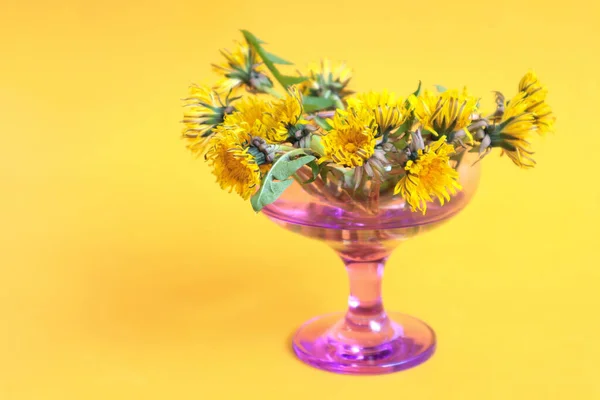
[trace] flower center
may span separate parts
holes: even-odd
[[[352,153],[356,152],[357,148],[357,146],[353,143],[347,143],[344,145],[344,149],[348,152]]]

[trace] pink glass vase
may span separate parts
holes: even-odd
[[[324,370],[348,374],[379,374],[397,371],[415,366],[427,360],[435,352],[436,340],[433,330],[423,322],[413,317],[384,309],[381,293],[381,285],[385,262],[399,242],[439,225],[455,215],[468,204],[476,189],[480,173],[479,164],[473,165],[477,155],[467,154],[457,167],[463,189],[443,206],[436,202],[428,204],[426,215],[412,211],[400,196],[394,196],[391,189],[379,196],[375,212],[371,206],[368,212],[354,201],[334,199],[329,195],[323,195],[327,188],[316,188],[317,182],[308,186],[294,183],[277,201],[263,209],[264,214],[278,224],[292,231],[327,243],[338,253],[345,265],[349,279],[350,292],[347,311],[315,317],[302,325],[293,337],[293,348],[297,356],[305,363]]]

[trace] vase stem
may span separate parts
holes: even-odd
[[[350,294],[348,300],[348,309],[346,315],[346,322],[352,329],[377,331],[381,329],[381,325],[388,320],[382,303],[381,286],[386,257],[381,259],[367,262],[360,262],[344,260],[349,279],[350,287]]]
[[[388,249],[371,246],[368,248],[346,247],[338,251],[346,266],[350,285],[347,313],[336,313],[314,319],[305,324],[294,337],[294,350],[299,357],[310,364],[328,370],[346,373],[378,373],[382,371],[390,372],[419,364],[431,356],[435,348],[435,335],[427,325],[411,317],[398,313],[386,313],[383,306],[381,290],[384,265],[390,253]]]

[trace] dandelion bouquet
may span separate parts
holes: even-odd
[[[232,52],[222,50],[223,63],[213,67],[223,80],[211,87],[192,85],[185,101],[183,137],[188,140],[190,150],[208,161],[220,186],[249,200],[256,211],[273,202],[296,180],[314,192],[316,188],[332,202],[337,198],[352,199],[356,206],[368,212],[376,212],[381,193],[401,196],[413,211],[427,212],[427,203],[437,198],[442,204],[461,188],[456,169],[466,152],[478,152],[482,158],[496,147],[517,165],[525,168],[534,167],[530,137],[552,131],[555,118],[546,102],[547,91],[531,71],[520,80],[517,94],[508,102],[500,92],[496,92],[496,110],[484,115],[479,107],[479,99],[469,94],[467,90],[447,90],[439,85],[432,90],[420,88],[402,99],[389,91],[354,93],[350,88],[351,72],[344,64],[334,67],[328,60],[310,67],[308,72],[285,75],[278,66],[292,64],[266,50],[265,44],[248,31],[242,31],[245,40]]]
[[[388,91],[355,93],[351,90],[351,72],[344,64],[335,67],[326,60],[302,73],[285,74],[279,70],[291,63],[266,51],[265,44],[249,32],[243,30],[244,40],[234,52],[222,51],[224,62],[214,67],[223,79],[213,87],[192,86],[185,102],[183,135],[193,153],[205,157],[222,188],[234,191],[269,218],[294,232],[326,242],[341,256],[351,284],[347,312],[316,317],[304,324],[294,336],[293,347],[299,358],[309,364],[328,371],[357,374],[376,374],[395,371],[417,365],[430,357],[435,349],[435,335],[429,326],[413,317],[384,310],[381,295],[381,281],[385,261],[399,242],[440,224],[460,211],[472,197],[479,177],[479,161],[496,148],[519,167],[530,168],[534,166],[531,138],[552,131],[555,118],[546,101],[547,91],[531,71],[520,80],[517,93],[509,100],[495,91],[495,108],[486,114],[481,111],[479,100],[465,90],[448,90],[440,86],[423,90],[420,83],[415,91],[402,98]]]

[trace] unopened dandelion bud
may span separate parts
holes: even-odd
[[[251,86],[255,89],[260,92],[267,92],[273,85],[272,81],[265,75],[259,72],[252,72],[249,82]]]
[[[259,148],[264,145],[266,144],[266,143],[265,139],[257,136],[254,136],[251,141],[251,144],[256,147]]]

